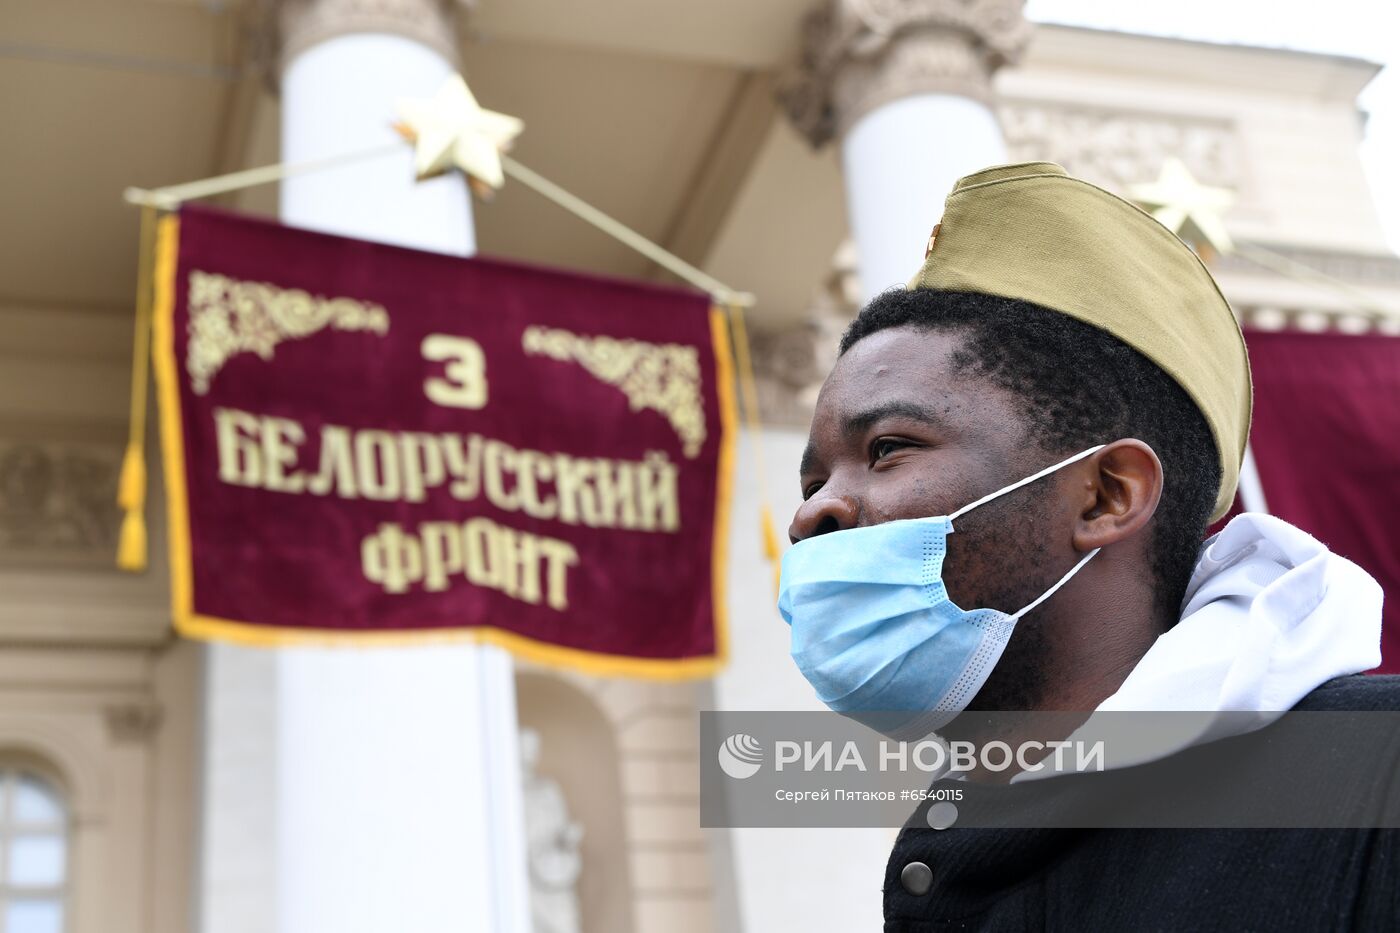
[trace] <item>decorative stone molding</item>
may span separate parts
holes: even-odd
[[[1240,139],[1236,125],[1227,120],[1089,107],[1065,103],[1002,99],[998,109],[1010,161],[1048,160],[1058,162],[1074,175],[1117,192],[1158,177],[1165,153],[1178,157],[1202,184],[1240,190],[1244,181]]]
[[[1334,332],[1355,335],[1373,333],[1389,336],[1400,336],[1400,312],[1387,316],[1311,308],[1283,308],[1272,306],[1247,306],[1235,308],[1237,316],[1246,329],[1269,331],[1291,330],[1311,333]]]
[[[827,0],[804,19],[802,51],[797,73],[781,85],[778,98],[794,124],[815,148],[844,133],[862,116],[884,104],[919,93],[952,93],[992,103],[991,76],[998,68],[1019,59],[1030,39],[1031,27],[1022,14],[1023,0]]]
[[[1339,280],[1351,285],[1369,287],[1400,288],[1400,257],[1385,253],[1361,253],[1309,248],[1281,244],[1257,243],[1277,255],[1307,267],[1329,278]],[[1213,266],[1214,271],[1260,274],[1271,274],[1256,263],[1238,255],[1226,255],[1218,258]]]
[[[804,321],[800,325],[776,332],[759,332],[753,337],[755,374],[761,415],[767,424],[806,427],[809,423],[818,392],[835,363],[841,336],[859,308],[861,291],[857,276],[854,244],[848,239],[837,250],[829,273],[816,292]]]
[[[80,442],[20,441],[0,438],[0,564],[87,564],[99,561],[111,566],[121,516],[114,500],[122,456],[122,446]]]
[[[266,31],[271,40],[267,56],[269,64],[275,63],[277,75],[298,55],[317,43],[341,36],[357,33],[385,33],[403,36],[433,48],[454,64],[458,62],[456,23],[457,8],[474,6],[474,0],[264,0]]]
[[[110,806],[111,770],[103,759],[103,750],[87,738],[86,733],[72,729],[59,717],[21,709],[0,713],[0,749],[38,760],[46,771],[55,772],[67,793],[70,818],[74,827],[89,826],[104,819]]]
[[[121,744],[132,744],[146,742],[157,732],[163,717],[163,712],[159,704],[152,700],[132,701],[134,702],[110,704],[104,708],[104,715],[109,737],[113,742]]]

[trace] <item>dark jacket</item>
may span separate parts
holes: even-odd
[[[913,818],[897,839],[884,878],[885,933],[925,933],[960,930],[1011,931],[1400,930],[1400,831],[1368,829],[951,829],[939,831],[915,826]],[[1332,680],[1308,694],[1295,710],[1400,710],[1400,677],[1355,676]],[[1255,735],[1211,744],[1244,743],[1259,771],[1242,776],[1246,787],[1254,776],[1287,781],[1286,768],[1269,761],[1270,745]],[[1341,793],[1375,798],[1375,780],[1368,785],[1346,787]],[[1174,757],[1167,766],[1191,769],[1193,749]],[[1115,771],[1093,776],[1107,788],[1122,777]],[[1079,780],[1068,776],[1039,784]]]

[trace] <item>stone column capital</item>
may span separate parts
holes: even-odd
[[[794,125],[816,148],[845,133],[860,117],[884,104],[919,93],[950,93],[992,103],[991,77],[999,67],[1018,61],[1029,41],[1033,29],[1023,15],[1024,0],[825,0],[804,19],[802,51],[796,72],[780,89],[779,98]]]
[[[341,36],[358,33],[385,33],[399,35],[421,43],[442,55],[455,66],[459,61],[456,22],[459,9],[471,9],[476,0],[263,0],[264,12],[263,21],[270,77],[277,78],[295,57],[317,43]]]
[[[861,295],[854,241],[847,239],[836,250],[827,273],[817,287],[805,312],[798,320],[782,328],[757,330],[753,336],[753,357],[760,411],[765,424],[805,428],[809,425],[820,388],[836,362],[841,337],[860,307]]]

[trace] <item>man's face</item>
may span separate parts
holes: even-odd
[[[842,529],[945,514],[1052,464],[1054,458],[1029,440],[1023,402],[1012,393],[956,364],[965,339],[956,331],[924,331],[903,327],[876,332],[858,342],[839,360],[819,395],[801,473],[804,500],[789,529],[793,541]],[[992,607],[1009,613],[1021,609],[1053,583],[1072,551],[1067,532],[1055,534],[1056,524],[1065,527],[1066,510],[1056,495],[1056,475],[1000,498],[961,517],[948,541],[943,577],[953,601],[963,608]],[[1038,628],[1020,625],[996,674],[979,696],[991,708],[1024,708],[1038,689],[1036,661],[1044,642]]]

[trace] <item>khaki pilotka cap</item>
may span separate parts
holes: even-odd
[[[1210,521],[1223,517],[1233,502],[1250,425],[1252,398],[1250,369],[1242,334],[1228,303],[1199,257],[1166,227],[1129,202],[1066,173],[1061,166],[1046,161],[992,167],[960,179],[945,201],[945,211],[929,242],[927,259],[908,287],[975,292],[1028,301],[1101,328],[1142,353],[1175,380],[1198,406],[1211,430],[1220,457],[1222,480]]]

